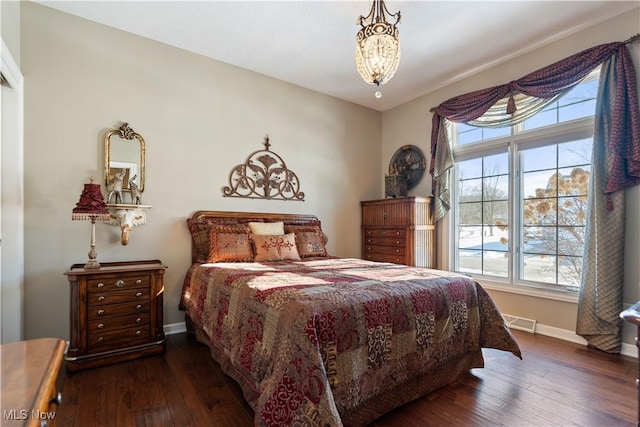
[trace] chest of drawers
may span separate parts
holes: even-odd
[[[431,198],[417,197],[398,198],[366,201],[361,202],[362,216],[362,255],[363,259],[382,262],[389,262],[431,268],[435,268],[435,227],[432,220],[431,209]]]
[[[70,344],[65,358],[68,371],[74,371],[165,352],[165,339],[163,329],[163,276],[166,267],[158,260],[145,261],[102,263],[100,269],[84,269],[83,264],[73,265],[66,273],[70,286]]]

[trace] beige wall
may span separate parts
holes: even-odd
[[[143,203],[152,205],[147,225],[132,229],[129,246],[120,246],[118,228],[97,224],[98,261],[161,259],[168,267],[165,279],[165,325],[184,321],[177,307],[182,280],[190,262],[190,238],[184,219],[198,209],[238,211],[310,213],[318,215],[329,238],[328,251],[336,256],[360,256],[360,224],[359,201],[379,196],[380,164],[380,113],[156,42],[87,21],[26,1],[21,10],[22,71],[25,77],[25,338],[56,336],[68,338],[69,289],[64,272],[72,263],[85,262],[89,248],[90,223],[71,220],[71,211],[90,176],[101,178],[103,166],[103,139],[107,130],[125,121],[144,137],[147,145],[147,169]],[[272,150],[282,156],[292,170],[297,173],[307,200],[303,202],[222,198],[221,187],[227,184],[230,168],[243,162],[249,153],[261,149],[265,133],[271,136]]]
[[[636,9],[623,15],[555,42],[547,46],[527,53],[519,57],[434,91],[396,108],[383,113],[382,120],[382,144],[381,171],[386,171],[389,160],[399,145],[410,143],[419,146],[427,154],[430,150],[431,117],[429,109],[454,96],[511,81],[577,52],[599,44],[624,40],[637,33],[640,27],[640,9]],[[534,319],[543,325],[570,331],[575,331],[577,309],[575,303],[565,302],[490,290],[492,296],[502,311],[509,314]],[[640,186],[627,190],[627,237],[625,251],[625,283],[624,302],[630,304],[639,300],[640,267],[640,218],[638,214],[640,206]],[[449,246],[447,234],[439,231],[439,265],[447,267]],[[630,45],[640,82],[640,43]],[[431,195],[427,179],[421,182],[420,187],[409,192],[414,195]],[[626,328],[624,342],[633,343],[633,336],[630,328]]]

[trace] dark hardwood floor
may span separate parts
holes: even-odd
[[[451,385],[395,410],[374,422],[372,426],[424,427],[429,426],[636,426],[637,404],[635,381],[638,370],[638,360],[625,356],[611,355],[579,345],[543,336],[513,331],[523,351],[523,361],[510,354],[495,350],[484,350],[486,368],[473,370]],[[62,370],[58,381],[63,397],[57,416],[58,426],[222,426],[253,426],[253,414],[236,383],[221,372],[219,366],[209,356],[208,348],[185,334],[168,336],[167,354],[70,374]]]

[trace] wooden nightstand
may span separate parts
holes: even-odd
[[[0,345],[1,375],[2,415],[0,426],[26,426],[30,427],[41,426],[55,427],[56,412],[61,400],[61,394],[56,391],[56,382],[62,361],[65,348],[65,343],[62,339],[45,338]]]
[[[70,284],[70,342],[65,358],[67,368],[70,372],[138,358],[146,356],[164,353],[166,344],[163,329],[163,277],[166,267],[158,260],[101,263],[101,269],[85,269],[82,264],[72,265],[66,273]]]

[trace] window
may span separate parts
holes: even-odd
[[[598,73],[594,73],[565,95],[519,125],[495,129],[478,128],[464,124],[453,124],[455,169],[454,208],[454,269],[459,272],[512,285],[542,287],[556,290],[577,291],[580,285],[587,209],[587,198],[591,159],[593,124]]]

